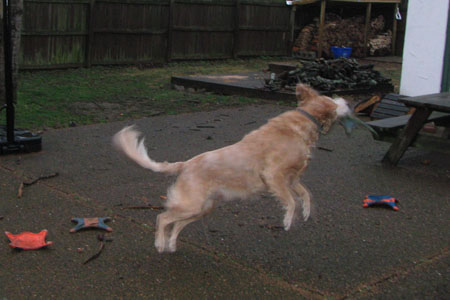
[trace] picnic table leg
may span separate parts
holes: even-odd
[[[390,147],[388,151],[384,157],[382,161],[385,164],[392,165],[396,165],[407,149],[412,143],[416,137],[418,133],[423,127],[431,113],[430,109],[423,107],[418,107],[403,130],[399,134],[399,135]]]

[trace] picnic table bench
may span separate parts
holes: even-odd
[[[450,154],[450,140],[448,135],[448,131],[441,137],[421,133],[420,131],[427,122],[433,122],[438,126],[450,127],[450,92],[445,93],[440,93],[415,97],[400,97],[398,101],[416,109],[412,115],[406,115],[367,122],[379,135],[376,139],[384,141],[391,142],[392,144],[383,159],[383,163],[392,165],[396,165],[409,146],[420,147]]]

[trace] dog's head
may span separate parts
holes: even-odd
[[[322,125],[322,131],[326,133],[337,119],[347,117],[351,115],[351,111],[348,106],[347,101],[342,98],[334,98],[336,99],[321,95],[316,90],[305,84],[298,84],[296,87],[296,94],[298,101],[298,106],[301,108],[308,108],[308,110]]]

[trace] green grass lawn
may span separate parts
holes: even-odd
[[[20,73],[18,97],[18,104],[16,110],[16,126],[29,129],[56,128],[105,122],[144,117],[159,114],[174,114],[193,111],[212,109],[219,107],[261,102],[263,101],[235,96],[223,96],[207,93],[189,93],[172,89],[170,85],[170,79],[172,75],[206,74],[250,71],[261,70],[267,67],[268,59],[253,59],[251,60],[232,60],[212,62],[171,63],[163,67],[142,69],[135,67],[99,67],[62,70],[25,72]],[[4,121],[1,117],[0,124]]]
[[[175,75],[210,74],[220,74],[255,71],[266,69],[269,62],[283,60],[278,58],[256,58],[258,59],[171,63],[161,67],[153,68],[123,67],[99,67],[62,70],[21,72],[19,78],[18,103],[16,107],[16,127],[32,130],[41,130],[47,128],[58,128],[138,118],[162,114],[174,114],[256,103],[264,103],[268,101],[237,96],[225,96],[208,93],[191,93],[171,89],[170,78]],[[0,124],[5,124],[5,118],[3,113],[0,117]],[[395,70],[387,69],[388,75],[395,74]]]

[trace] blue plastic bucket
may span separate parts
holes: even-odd
[[[352,52],[352,48],[350,47],[341,47],[331,46],[331,50],[334,58],[341,58],[339,57],[349,58]]]

